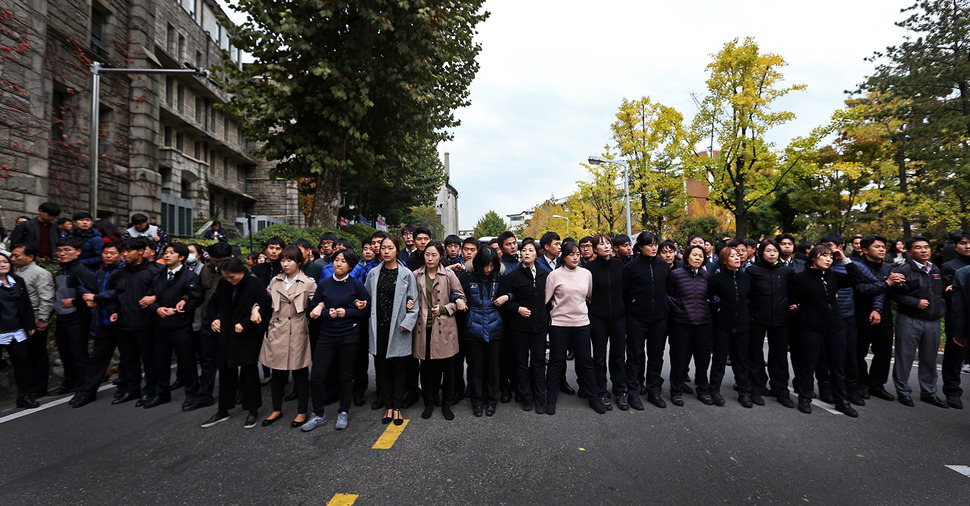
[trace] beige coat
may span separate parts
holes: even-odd
[[[260,350],[259,361],[265,366],[278,370],[298,370],[309,366],[311,362],[311,353],[309,340],[308,317],[309,303],[316,289],[316,283],[300,271],[288,291],[285,286],[285,273],[272,278],[267,289],[272,301],[273,311],[268,326],[268,331]]]
[[[440,316],[434,317],[431,329],[431,359],[440,359],[454,356],[459,350],[457,325],[454,315],[457,309],[455,302],[451,300],[452,293],[464,301],[465,297],[460,281],[454,272],[449,269],[439,269],[435,277],[432,289],[433,295],[432,305],[442,305],[444,310]],[[414,272],[418,295],[417,309],[418,317],[413,333],[413,353],[416,358],[427,359],[426,352],[426,325],[429,309],[426,299],[426,286],[425,281],[426,267],[423,266]]]

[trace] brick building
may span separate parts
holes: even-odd
[[[0,202],[8,225],[19,214],[33,215],[41,201],[52,200],[61,203],[67,213],[89,209],[89,133],[91,118],[91,62],[100,61],[106,67],[153,68],[211,67],[222,63],[223,53],[240,65],[241,51],[232,47],[217,15],[221,8],[212,0],[11,0],[11,6],[0,10]],[[228,98],[215,81],[189,74],[103,74],[100,94],[98,214],[124,227],[130,214],[141,211],[175,235],[191,235],[194,221],[218,218],[233,222],[248,212],[299,225],[304,221],[298,210],[296,183],[269,179],[272,164],[252,157],[253,147],[242,135],[241,120],[219,107]]]

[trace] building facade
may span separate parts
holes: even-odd
[[[459,231],[458,210],[458,192],[450,183],[450,153],[444,153],[445,181],[439,189],[435,204],[435,209],[439,220],[443,226],[445,235],[457,235]]]
[[[16,215],[33,215],[41,201],[58,201],[67,213],[90,208],[90,176],[89,139],[92,119],[91,62],[98,61],[105,67],[141,69],[213,68],[227,56],[237,65],[241,65],[241,52],[230,44],[219,6],[212,0],[11,0],[12,7],[0,13],[0,82],[0,201],[8,224]],[[231,224],[247,214],[265,215],[300,226],[295,182],[273,180],[269,176],[272,164],[253,158],[254,146],[242,136],[242,120],[221,107],[230,98],[219,88],[217,75],[209,78],[188,74],[102,74],[99,105],[98,217],[112,219],[118,226],[125,226],[131,213],[142,212],[174,235],[192,235],[194,222],[219,218]]]

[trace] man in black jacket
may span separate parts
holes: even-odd
[[[273,237],[268,240],[265,245],[264,252],[267,258],[266,262],[254,266],[251,273],[260,280],[264,287],[267,287],[271,279],[275,276],[283,272],[281,265],[280,255],[286,246],[286,242],[280,237]]]
[[[858,333],[857,351],[858,383],[861,393],[864,388],[870,395],[890,401],[895,397],[884,388],[889,378],[890,367],[893,351],[893,315],[890,301],[885,293],[876,295],[866,294],[864,290],[856,290],[855,299],[858,316],[856,320]],[[891,274],[892,266],[882,262],[886,254],[888,241],[883,236],[866,236],[860,241],[861,264],[880,281],[892,286],[904,281],[905,277],[901,273]],[[865,359],[871,346],[873,356],[871,365],[867,364]]]
[[[60,269],[55,278],[55,311],[58,316],[55,333],[55,338],[64,369],[63,384],[49,394],[56,395],[72,392],[84,377],[89,358],[88,345],[91,323],[91,312],[83,298],[84,293],[96,293],[96,281],[93,273],[78,261],[84,240],[74,237],[67,237],[55,242],[57,258],[60,263]]]
[[[17,225],[11,235],[10,244],[23,244],[30,245],[37,249],[40,258],[48,259],[54,256],[56,245],[60,238],[60,231],[55,222],[61,211],[60,206],[53,202],[43,202],[38,209],[38,216]]]
[[[667,319],[669,304],[666,291],[667,279],[671,271],[666,263],[657,256],[659,240],[653,233],[643,232],[637,237],[636,248],[642,253],[624,267],[622,286],[623,300],[627,314],[627,338],[626,345],[627,359],[628,403],[633,409],[642,410],[643,405],[637,394],[647,392],[649,402],[662,409],[667,406],[661,396],[663,360],[666,345]]]
[[[945,322],[945,330],[946,340],[941,368],[942,388],[947,403],[951,408],[960,409],[964,408],[961,399],[963,391],[960,385],[961,381],[960,375],[962,366],[967,355],[967,348],[959,345],[954,342],[952,337],[955,333],[949,318]],[[941,272],[944,288],[944,298],[947,314],[951,314],[953,308],[952,301],[952,292],[954,279],[956,271],[970,264],[970,230],[957,230],[950,233],[950,240],[954,245],[956,257],[941,266]]]
[[[151,311],[148,307],[154,299],[149,294],[152,281],[161,266],[144,258],[148,242],[143,238],[128,238],[122,242],[122,254],[126,265],[121,272],[111,277],[108,288],[114,291],[117,310],[118,344],[120,359],[120,370],[119,375],[121,382],[112,404],[120,404],[136,399],[136,407],[141,407],[148,401],[150,396],[141,394],[142,364],[144,359],[147,384],[152,381],[154,370],[150,361],[152,342],[151,328],[153,321]],[[146,395],[150,390],[146,386]]]
[[[98,389],[110,364],[118,340],[116,299],[113,289],[109,287],[113,277],[117,275],[123,266],[121,262],[121,245],[115,241],[103,246],[100,258],[101,267],[95,273],[97,288],[94,293],[85,293],[82,297],[96,315],[97,327],[94,337],[94,345],[89,364],[75,395],[70,404],[74,408],[79,408],[95,400]]]
[[[198,275],[182,265],[188,254],[188,247],[178,242],[166,246],[163,256],[165,268],[154,276],[150,290],[155,299],[148,307],[156,314],[153,330],[153,348],[155,375],[155,382],[151,390],[153,395],[143,406],[148,409],[170,401],[170,367],[172,351],[174,347],[185,388],[186,397],[182,409],[194,405],[199,381],[192,337],[192,325],[196,308],[202,303],[203,293]]]
[[[922,236],[915,236],[907,239],[905,244],[910,259],[902,265],[893,269],[892,273],[902,273],[906,280],[889,291],[891,297],[897,304],[897,321],[893,378],[899,402],[910,407],[914,406],[908,381],[914,359],[918,353],[919,363],[918,374],[920,390],[920,400],[947,409],[947,404],[936,396],[936,360],[940,337],[940,322],[945,310],[942,298],[944,287],[939,268],[929,261],[932,251],[929,240]]]

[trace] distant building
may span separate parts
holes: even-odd
[[[687,213],[689,217],[694,218],[701,216],[707,216],[712,214],[709,205],[708,199],[710,191],[710,185],[708,181],[704,181],[698,180],[692,177],[688,177],[686,181],[686,191],[689,198]],[[698,152],[698,156],[705,157],[711,156],[709,151]],[[717,151],[713,151],[713,156],[717,156]]]
[[[444,153],[445,180],[439,190],[435,204],[435,209],[439,220],[443,226],[445,235],[458,234],[459,223],[458,218],[458,192],[450,183],[450,153]]]
[[[534,209],[530,210],[526,210],[519,213],[506,215],[508,220],[510,229],[520,228],[525,226],[526,222],[531,219],[534,213]]]

